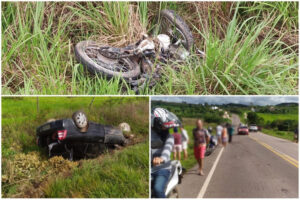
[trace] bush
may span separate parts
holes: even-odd
[[[298,126],[298,121],[294,120],[275,120],[270,123],[270,127],[273,128],[278,129],[280,131],[294,131]]]

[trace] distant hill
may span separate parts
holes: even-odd
[[[278,106],[282,106],[280,107],[285,106],[290,107],[294,106],[298,106],[298,103],[282,103],[275,105]]]
[[[224,104],[221,106],[226,107],[249,107],[249,105],[242,104],[232,103],[227,103],[229,104]]]

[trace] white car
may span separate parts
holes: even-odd
[[[258,130],[258,126],[254,124],[253,124],[249,126],[249,131],[252,132],[257,132]]]

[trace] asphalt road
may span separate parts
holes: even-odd
[[[209,198],[289,198],[298,198],[298,144],[259,133],[250,133],[250,136],[242,136],[234,135],[233,142],[226,147],[222,152],[222,147],[218,148],[213,154],[205,159],[205,168],[204,170],[205,176],[200,176],[196,174],[196,166],[192,169],[188,171],[184,178],[182,183],[179,187],[179,197],[183,198],[187,197],[192,198],[200,197]],[[238,118],[235,114],[232,118],[234,125],[240,123]],[[221,151],[220,159],[216,162],[218,156]],[[214,163],[216,163],[215,170],[212,170]]]

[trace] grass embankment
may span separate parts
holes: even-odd
[[[297,113],[293,114],[282,114],[264,113],[258,113],[259,116],[263,118],[265,122],[271,122],[275,120],[294,120],[298,121],[298,115]],[[263,133],[277,137],[289,140],[294,141],[294,132],[292,131],[282,131],[274,129],[269,129],[263,128],[262,131]]]
[[[290,131],[282,131],[270,129],[264,129],[263,127],[262,131],[263,133],[273,136],[288,140],[293,141],[294,141],[294,133]]]
[[[148,143],[144,143],[130,147],[129,147],[121,152],[118,152],[113,155],[106,155],[98,159],[87,160],[82,167],[72,170],[72,176],[66,177],[57,177],[45,190],[45,196],[54,198],[57,197],[75,197],[79,198],[83,197],[96,198],[102,197],[109,198],[147,198],[149,194],[149,162],[149,150]]]
[[[74,46],[80,41],[89,39],[113,46],[123,46],[137,41],[141,33],[152,30],[156,22],[155,17],[161,8],[173,9],[186,20],[193,33],[197,47],[206,52],[206,59],[200,59],[194,52],[185,64],[172,64],[163,67],[163,75],[160,83],[153,88],[142,92],[142,94],[298,94],[298,2],[161,2],[3,2],[2,7],[2,94],[134,94],[125,82],[117,78],[109,80],[99,76],[93,76],[84,72],[83,66],[76,61],[74,55]]]
[[[266,123],[267,121],[282,120],[297,120],[298,122],[298,115],[297,113],[287,114],[281,114],[265,113],[257,113],[259,117],[262,117]]]
[[[124,98],[116,97],[96,97],[91,105],[93,97],[39,97],[39,105],[37,108],[37,98],[29,97],[18,97],[14,98],[2,98],[2,197],[9,197],[110,197],[148,197],[148,131],[149,115],[148,98],[143,97],[139,98],[133,97]],[[95,159],[83,160],[72,162],[65,160],[60,157],[56,157],[49,159],[44,151],[38,148],[35,142],[35,128],[51,118],[61,119],[62,118],[69,118],[73,112],[80,109],[85,110],[89,120],[99,123],[117,126],[120,122],[125,122],[129,123],[136,138],[144,138],[142,142],[120,151],[117,151],[112,155],[108,153],[102,155]]]

